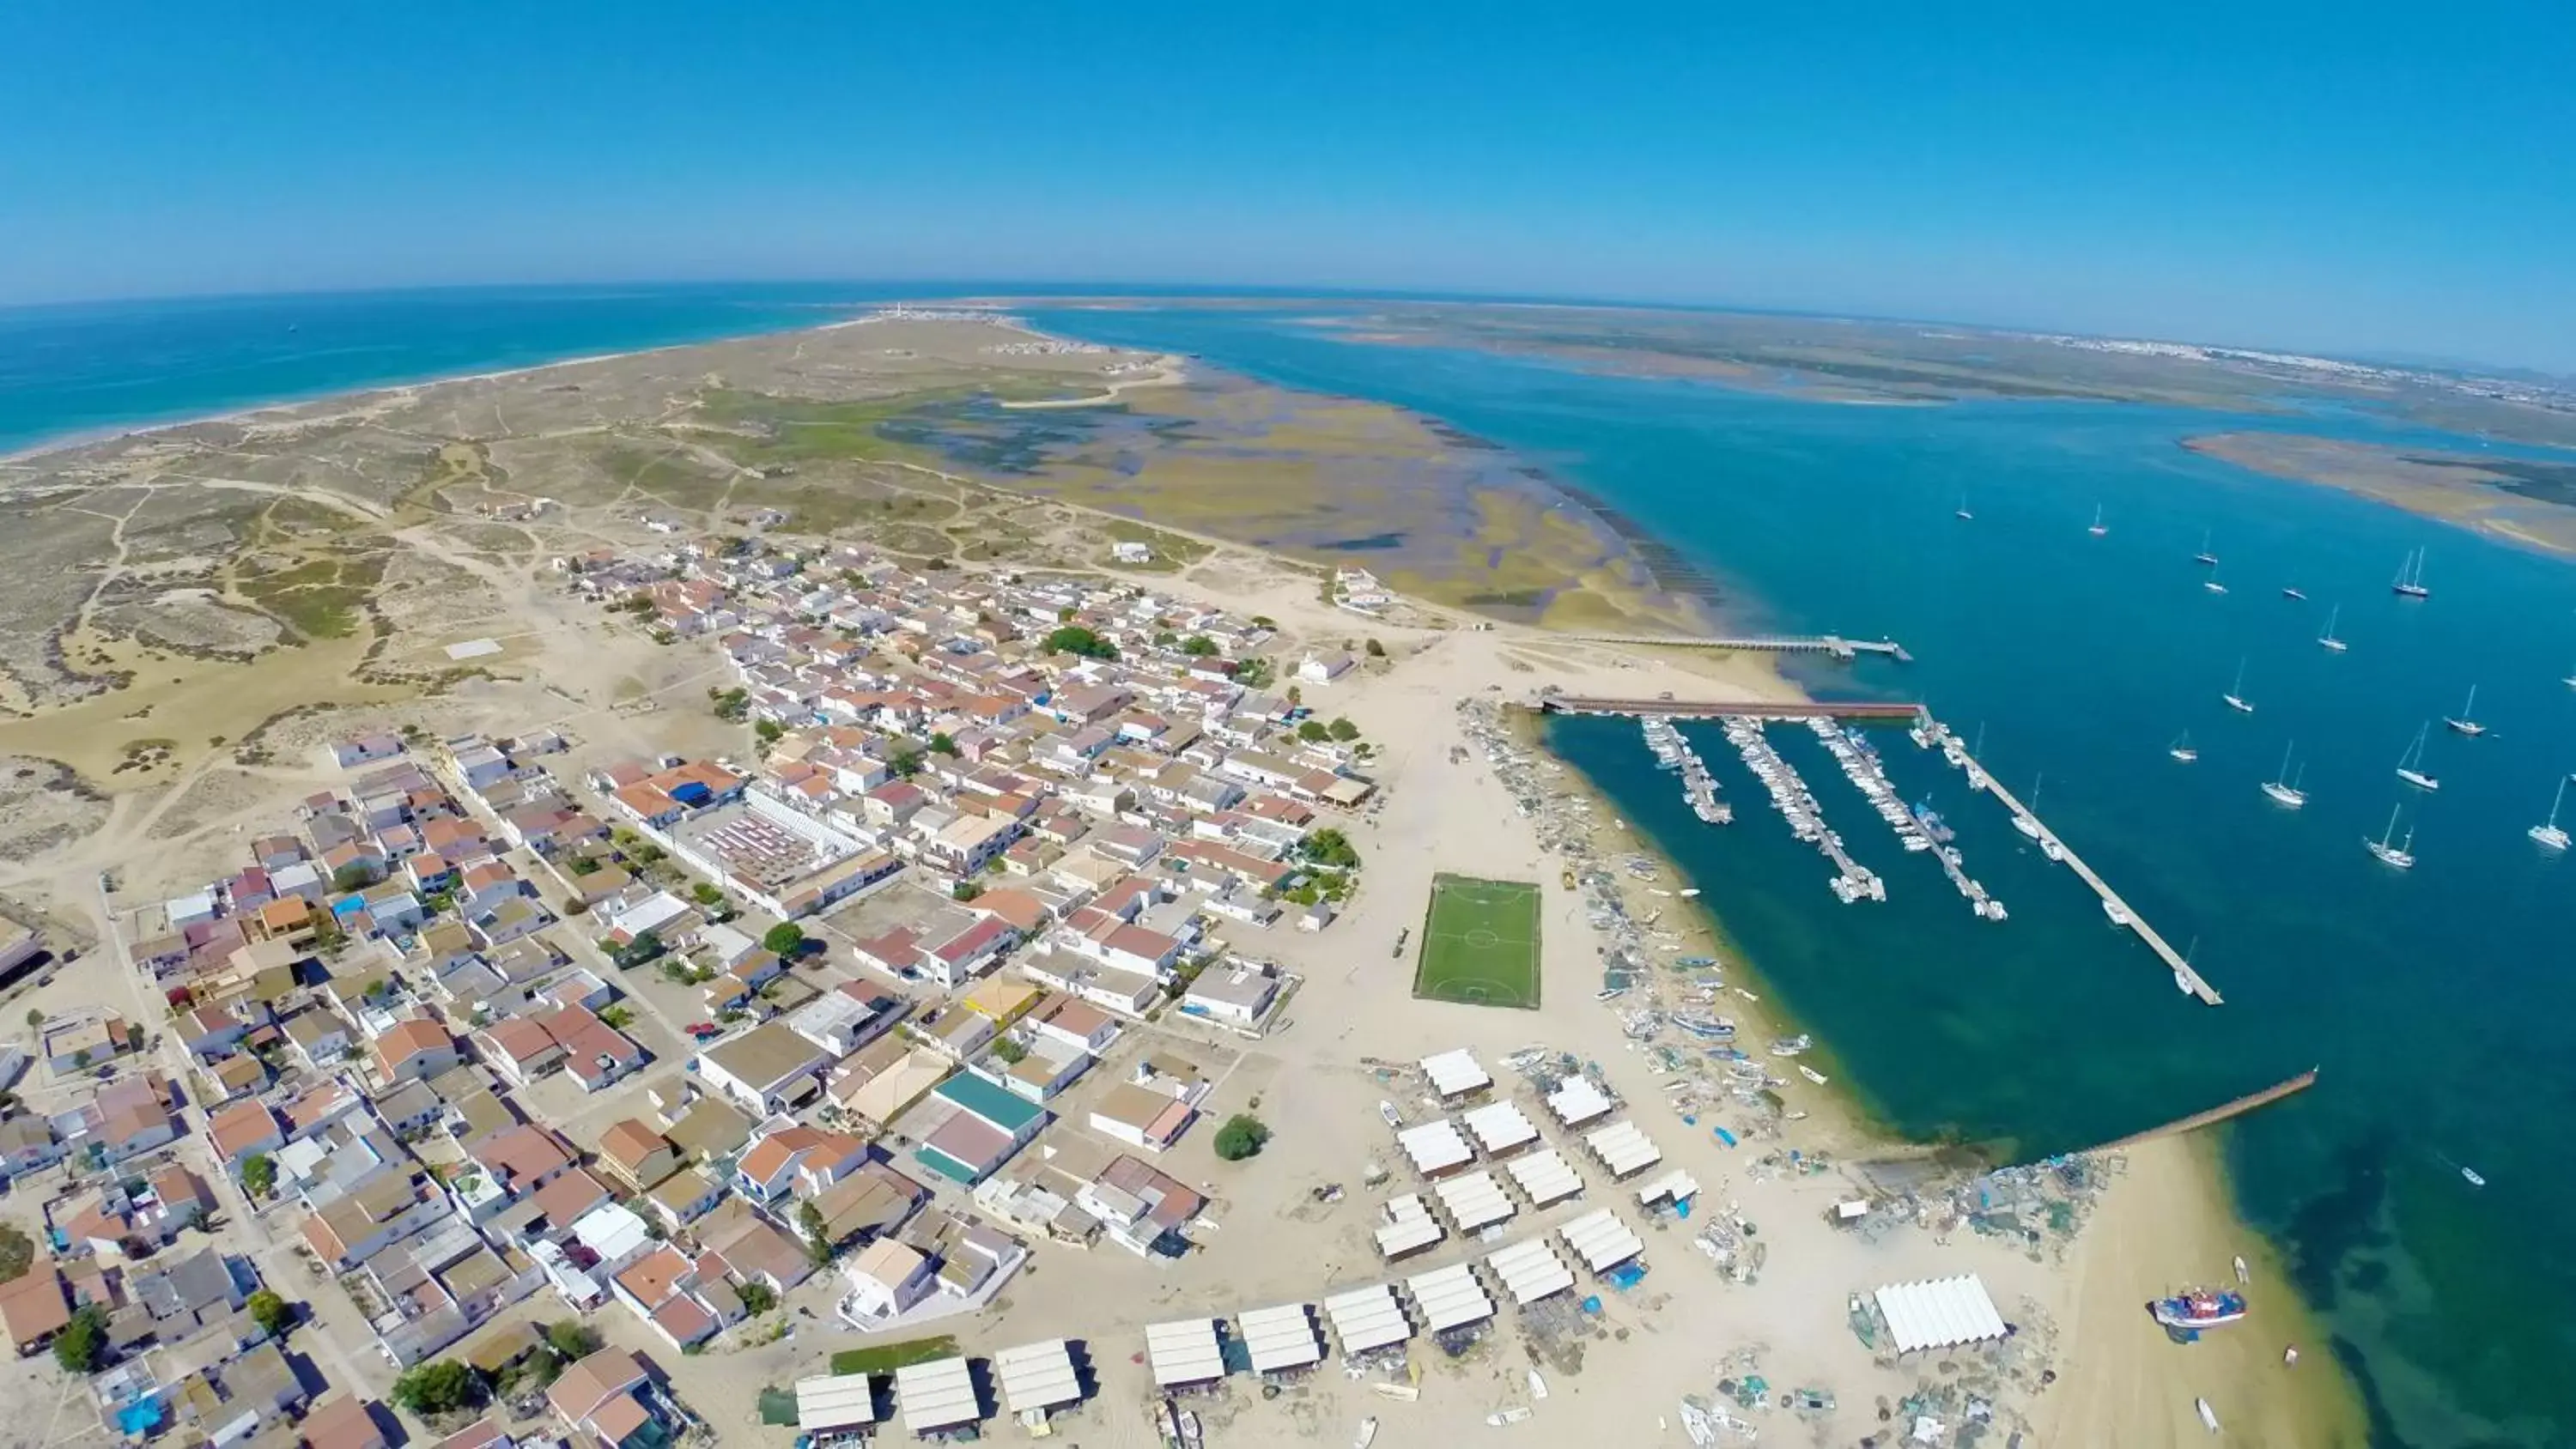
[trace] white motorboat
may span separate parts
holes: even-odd
[[[2263,783],[2263,793],[2286,808],[2301,808],[2307,801],[2307,795],[2290,774],[2290,763],[2293,746],[2285,746],[2285,753],[2280,772],[2274,781]]]
[[[1353,1439],[1353,1449],[1370,1449],[1377,1435],[1379,1423],[1375,1416],[1363,1418]]]
[[[1799,1073],[1812,1083],[1821,1086],[1827,1084],[1829,1079],[1824,1075],[1803,1063],[1799,1063],[1796,1068]]]
[[[1527,1381],[1533,1401],[1545,1401],[1549,1396],[1549,1391],[1543,1379],[1537,1370],[1532,1369],[1527,1372]]]
[[[2195,1400],[2196,1409],[2198,1416],[2208,1432],[2214,1435],[2220,1433],[2220,1425],[2217,1416],[2204,1396]]]
[[[2569,833],[2556,823],[2568,781],[2562,775],[2546,822],[2527,831],[2528,837],[2548,850],[2563,851],[2568,848],[2570,841]]]
[[[2422,790],[2439,791],[2439,780],[2422,769],[2424,752],[2429,734],[2429,721],[2419,727],[2419,733],[2403,755],[2396,769],[2396,773],[2400,779]]]
[[[2483,735],[2487,728],[2474,718],[2475,685],[2470,688],[2461,717],[2445,717],[2445,724],[2455,732],[2472,737]]]
[[[2230,689],[2222,695],[2223,702],[2233,710],[2243,713],[2253,713],[2254,705],[2243,697],[2242,688],[2246,661],[2240,656],[2240,664]]]
[[[2116,927],[2127,928],[2133,924],[2134,919],[2129,911],[2120,903],[2106,898],[2101,904],[2103,909],[2111,924]]]
[[[2364,838],[2365,846],[2375,858],[2395,869],[2410,869],[2415,862],[2410,852],[2413,830],[2411,826],[2403,844],[2392,845],[2391,841],[2400,808],[2393,806],[2391,816],[2381,838],[2375,841]]]
[[[2318,638],[2319,645],[2331,652],[2341,653],[2347,651],[2349,645],[2334,634],[2334,630],[2339,611],[2339,605],[2330,609],[2329,619],[2324,630]]]

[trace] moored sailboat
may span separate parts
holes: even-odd
[[[2563,851],[2568,848],[2570,841],[2569,833],[2556,823],[2568,781],[2562,775],[2546,822],[2527,831],[2528,837],[2548,850]]]
[[[2204,566],[2216,566],[2218,559],[2211,550],[2211,532],[2205,529],[2201,547],[2194,557],[2194,561]]]
[[[2487,728],[2473,717],[2476,686],[2471,685],[2463,709],[2463,714],[2458,717],[2445,717],[2445,724],[2455,732],[2472,737],[2483,735]]]
[[[2199,752],[2190,743],[2189,732],[2185,731],[2169,746],[2168,753],[2171,758],[2181,763],[2193,763],[2199,758]]]
[[[2400,596],[2415,599],[2429,599],[2430,591],[2422,582],[2424,551],[2419,547],[2408,554],[2392,584],[2392,591]]]
[[[2318,638],[2319,645],[2331,652],[2345,652],[2348,648],[2347,643],[2335,635],[2334,630],[2339,613],[2339,605],[2330,608],[2329,619],[2323,631]]]
[[[2374,841],[2364,838],[2364,845],[2374,857],[2395,869],[2410,869],[2415,862],[2411,849],[2413,830],[2411,826],[2403,844],[2393,846],[2391,842],[2400,807],[2393,806],[2391,816],[2380,840]]]
[[[2103,519],[2102,507],[2097,503],[2096,511],[2092,522],[2087,531],[2090,536],[2099,538],[2106,535],[2108,531]]]
[[[2307,800],[2306,793],[2290,777],[2290,764],[2294,745],[2286,746],[2281,770],[2274,781],[2265,783],[2262,787],[2263,793],[2285,807],[2293,809],[2303,807]]]
[[[2229,708],[2244,713],[2253,713],[2254,705],[2243,697],[2242,688],[2246,661],[2240,656],[2240,663],[2233,682],[2228,691],[2223,694],[2222,698]]]
[[[2396,770],[2398,777],[2413,786],[2428,791],[2439,791],[2439,780],[2422,770],[2423,756],[2429,733],[2429,721],[2420,727],[2417,735],[2401,758]]]

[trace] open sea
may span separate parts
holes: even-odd
[[[2576,1444],[2576,1244],[2562,1226],[2576,1197],[2576,1051],[2576,867],[2527,839],[2575,759],[2576,568],[2324,488],[2271,480],[2180,450],[2181,437],[2245,427],[2479,447],[2346,414],[2256,418],[2064,402],[1875,407],[1810,403],[1684,383],[1598,377],[1482,354],[1337,342],[1282,312],[1037,310],[1032,319],[1062,335],[1181,352],[1279,384],[1399,403],[1507,447],[1594,493],[1720,579],[1732,626],[1900,639],[1917,662],[1798,667],[1816,692],[1928,700],[2043,817],[2222,990],[2225,1007],[2196,1005],[2070,874],[2041,860],[1993,803],[1891,729],[1877,739],[1899,783],[1953,822],[1970,870],[2011,907],[2008,923],[1975,920],[1929,859],[1905,855],[1800,728],[1772,731],[1891,900],[1843,908],[1826,891],[1824,862],[1792,839],[1711,727],[1699,742],[1739,807],[1731,828],[1700,826],[1624,721],[1556,720],[1551,742],[1690,875],[1778,998],[1826,1043],[1836,1075],[1900,1131],[2000,1143],[2022,1158],[2096,1143],[2320,1066],[2320,1086],[2226,1129],[2226,1160],[2241,1211],[2280,1244],[2368,1399],[2376,1443],[2419,1446]],[[51,437],[404,381],[812,323],[875,299],[942,289],[752,286],[393,294],[0,310],[0,453]],[[2421,864],[2399,874],[2364,853],[2396,806]],[[2395,779],[2397,758],[2428,719],[2431,796]],[[2401,601],[2387,587],[2402,556],[2424,547],[2430,601]],[[2289,748],[2310,803],[2290,812],[2260,794]],[[2210,594],[2192,557],[2207,530],[2228,594]],[[2445,730],[2473,684],[2484,739]],[[2241,659],[2249,716],[2221,705]],[[2200,760],[2178,765],[2165,751],[2187,729]],[[2343,655],[2315,643],[2333,605]]]

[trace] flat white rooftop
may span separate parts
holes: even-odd
[[[999,1351],[993,1355],[992,1362],[1007,1412],[1016,1415],[1025,1410],[1050,1408],[1079,1401],[1082,1393],[1067,1339],[1052,1339]]]
[[[866,1374],[809,1377],[795,1382],[799,1431],[810,1434],[836,1432],[869,1425],[878,1421],[876,1400],[870,1376]]]
[[[1643,1243],[1611,1209],[1605,1207],[1572,1219],[1560,1227],[1559,1234],[1589,1270],[1597,1274],[1606,1272],[1642,1253]]]
[[[1459,1264],[1407,1278],[1405,1286],[1421,1314],[1427,1331],[1440,1332],[1493,1317],[1496,1309],[1470,1265]]]
[[[1392,1259],[1439,1242],[1445,1235],[1445,1231],[1417,1194],[1404,1194],[1389,1200],[1385,1208],[1386,1223],[1374,1230],[1381,1256]]]
[[[1549,1247],[1545,1236],[1535,1236],[1510,1245],[1489,1256],[1487,1261],[1517,1305],[1524,1306],[1571,1287],[1575,1281],[1571,1272]]]
[[[1516,1210],[1489,1173],[1479,1170],[1443,1182],[1435,1189],[1443,1207],[1461,1233],[1472,1234],[1487,1226],[1509,1220]]]
[[[1545,1148],[1512,1160],[1505,1169],[1534,1207],[1542,1208],[1582,1192],[1582,1179],[1553,1148]]]
[[[1444,1097],[1453,1097],[1490,1086],[1493,1080],[1468,1049],[1458,1049],[1425,1057],[1420,1064],[1438,1094]]]
[[[1290,1304],[1238,1313],[1236,1323],[1255,1373],[1265,1373],[1308,1366],[1322,1360],[1323,1343],[1305,1304]]]
[[[1687,1169],[1675,1168],[1648,1181],[1637,1189],[1637,1199],[1641,1206],[1650,1206],[1658,1201],[1668,1199],[1678,1204],[1694,1196],[1699,1190],[1699,1186]]]
[[[1503,1101],[1486,1104],[1464,1114],[1465,1126],[1488,1157],[1498,1157],[1538,1139],[1538,1130],[1512,1102]]]
[[[895,1392],[907,1432],[917,1434],[974,1422],[982,1416],[968,1361],[962,1357],[951,1357],[900,1368],[895,1375]]]
[[[1407,1340],[1412,1331],[1391,1284],[1380,1284],[1327,1297],[1322,1305],[1345,1357]]]
[[[1613,1103],[1588,1078],[1578,1075],[1566,1079],[1544,1099],[1552,1115],[1568,1128],[1578,1128],[1613,1111]]]
[[[2008,1331],[1980,1278],[1974,1275],[1962,1275],[1952,1278],[1886,1286],[1875,1290],[1874,1298],[1889,1325],[1891,1338],[1898,1354],[2004,1337]]]
[[[1584,1141],[1587,1147],[1616,1178],[1625,1178],[1654,1165],[1661,1160],[1660,1150],[1633,1123],[1621,1122],[1597,1129],[1585,1135]]]
[[[1398,1134],[1399,1143],[1419,1172],[1428,1176],[1452,1170],[1472,1160],[1473,1152],[1455,1126],[1446,1119],[1436,1119],[1406,1129]]]
[[[1210,1318],[1194,1318],[1151,1325],[1147,1328],[1148,1349],[1156,1384],[1165,1387],[1220,1379],[1225,1373],[1214,1320]]]

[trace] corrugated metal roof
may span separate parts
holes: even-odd
[[[1473,1233],[1486,1226],[1508,1220],[1517,1211],[1489,1173],[1479,1170],[1441,1183],[1435,1190],[1443,1206],[1461,1233]]]
[[[1151,1325],[1147,1328],[1148,1351],[1157,1385],[1167,1386],[1202,1382],[1222,1377],[1225,1372],[1213,1318],[1194,1318]]]
[[[1492,1080],[1470,1051],[1462,1048],[1425,1057],[1420,1063],[1436,1091],[1443,1096],[1454,1096],[1490,1085]]]
[[[1507,1172],[1535,1207],[1544,1207],[1579,1193],[1583,1187],[1581,1178],[1552,1147],[1515,1159],[1507,1165]]]
[[[1381,1255],[1391,1258],[1437,1243],[1445,1236],[1445,1231],[1416,1194],[1404,1194],[1389,1200],[1384,1210],[1388,1222],[1374,1230]]]
[[[1427,1331],[1438,1332],[1491,1318],[1496,1310],[1470,1265],[1460,1264],[1409,1277],[1404,1284],[1421,1314]]]
[[[1609,1208],[1601,1208],[1571,1220],[1561,1226],[1559,1232],[1569,1246],[1591,1272],[1603,1273],[1642,1252],[1643,1243]]]
[[[1510,1151],[1537,1138],[1537,1130],[1513,1102],[1493,1102],[1467,1112],[1464,1117],[1465,1125],[1488,1156]]]
[[[1523,1306],[1573,1286],[1573,1275],[1549,1248],[1545,1236],[1524,1239],[1490,1255],[1487,1261],[1517,1305]]]
[[[2003,1337],[2008,1331],[1980,1278],[1972,1274],[1952,1278],[1886,1286],[1875,1290],[1875,1299],[1890,1328],[1891,1339],[1898,1353],[1951,1346]]]
[[[1700,1187],[1686,1169],[1676,1168],[1647,1182],[1637,1190],[1637,1198],[1641,1206],[1650,1205],[1667,1197],[1678,1203],[1695,1195]]]
[[[895,1391],[907,1431],[916,1434],[975,1421],[983,1416],[967,1360],[962,1357],[949,1357],[898,1369],[895,1376]]]
[[[1427,1175],[1436,1174],[1472,1160],[1473,1153],[1454,1125],[1446,1119],[1436,1119],[1406,1129],[1398,1134],[1399,1143],[1419,1172]]]
[[[830,1432],[877,1423],[876,1399],[869,1374],[817,1376],[799,1380],[794,1384],[799,1430],[805,1433]]]
[[[1078,1401],[1082,1397],[1079,1380],[1066,1339],[1052,1339],[999,1351],[991,1357],[1007,1412],[1015,1415],[1031,1408],[1047,1408]]]
[[[1570,1128],[1578,1127],[1610,1112],[1614,1105],[1588,1077],[1575,1076],[1565,1079],[1546,1099],[1546,1105],[1562,1124]]]
[[[1326,1297],[1322,1305],[1345,1357],[1401,1342],[1410,1337],[1412,1331],[1391,1285],[1383,1284]]]
[[[1660,1150],[1633,1123],[1621,1122],[1597,1129],[1585,1135],[1585,1144],[1604,1164],[1615,1178],[1623,1178],[1652,1166],[1661,1160]]]
[[[1306,1305],[1290,1304],[1238,1313],[1237,1326],[1255,1372],[1264,1373],[1310,1365],[1323,1358],[1323,1346]]]

